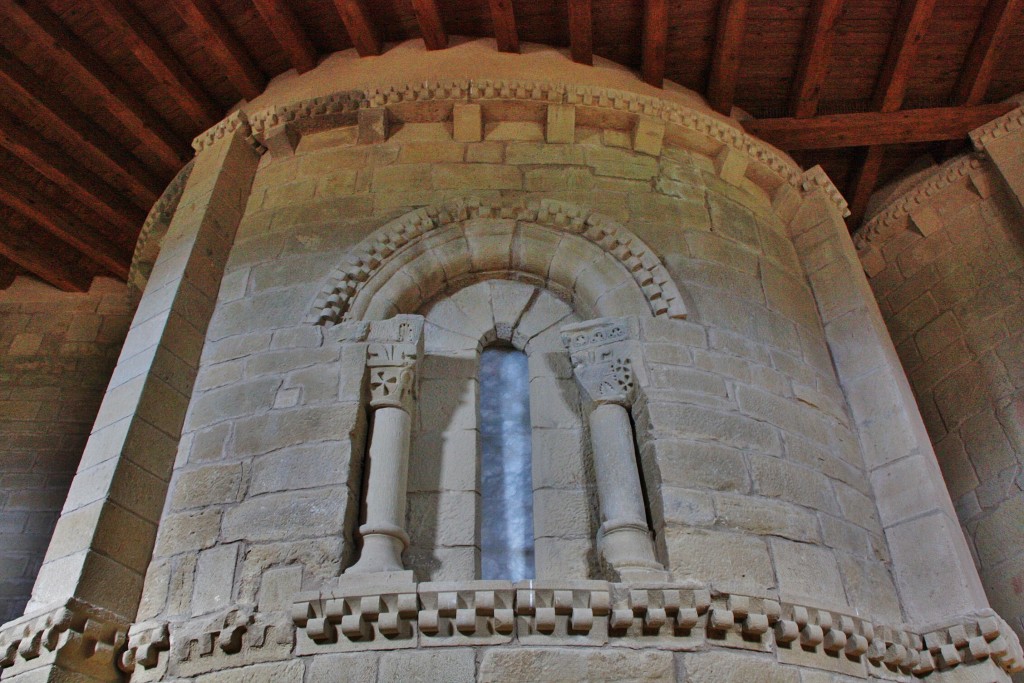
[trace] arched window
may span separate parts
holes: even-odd
[[[479,376],[479,418],[481,469],[481,579],[523,580],[535,578],[534,552],[532,458],[528,362],[524,352],[505,346],[492,346],[481,352]]]

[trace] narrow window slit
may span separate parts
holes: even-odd
[[[526,354],[509,347],[489,347],[480,356],[480,413],[481,473],[481,579],[521,580],[535,578],[534,555],[531,433],[528,366]]]

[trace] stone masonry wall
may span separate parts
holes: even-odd
[[[1024,635],[1024,349],[1024,219],[995,169],[987,161],[965,157],[951,163],[950,168],[968,170],[919,200],[913,212],[899,220],[888,234],[872,240],[871,258],[865,260],[873,288],[920,407],[948,487],[992,605],[1020,634]]]
[[[128,327],[132,313],[125,286],[109,279],[96,279],[87,294],[63,293],[25,276],[0,293],[0,623],[22,614],[98,409]]]
[[[358,404],[337,401],[346,384],[339,345],[325,343],[322,329],[305,322],[315,295],[348,248],[390,220],[418,207],[471,196],[503,206],[550,198],[585,206],[621,221],[658,252],[689,299],[690,322],[663,326],[649,341],[651,388],[635,414],[653,506],[665,524],[657,530],[660,549],[676,577],[708,580],[717,589],[790,599],[837,609],[859,609],[891,624],[901,620],[881,529],[841,391],[836,382],[817,311],[785,229],[764,193],[743,177],[724,180],[711,159],[666,147],[661,159],[629,150],[628,133],[578,127],[572,144],[546,144],[542,122],[489,123],[483,142],[455,143],[448,124],[407,124],[378,145],[358,145],[355,126],[304,136],[294,156],[264,157],[231,255],[210,328],[139,618],[195,617],[235,603],[264,604],[333,578],[352,561],[358,461],[365,427]]]

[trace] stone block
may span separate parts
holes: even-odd
[[[488,123],[484,125],[485,139],[489,141],[544,141],[545,137],[544,124],[540,122],[528,121],[513,121],[508,120]]]
[[[642,447],[642,457],[646,467],[648,462],[660,472],[663,482],[670,485],[704,488],[721,491],[747,492],[751,486],[742,452],[733,448],[702,442],[688,442],[666,439],[650,440]]]
[[[776,582],[771,560],[765,540],[753,535],[723,531],[712,531],[674,526],[666,527],[664,534],[665,544],[668,552],[669,568],[677,582],[689,579],[710,583],[714,589],[726,592],[735,592],[752,596],[771,596],[775,594]]]
[[[773,657],[730,653],[722,650],[713,650],[708,652],[687,654],[682,657],[686,672],[688,683],[721,683],[725,681],[747,681],[761,683],[801,683],[800,670],[795,667],[787,667],[779,666]]]
[[[830,609],[847,610],[848,606],[835,554],[830,549],[782,539],[771,539],[770,543],[773,558],[779,582],[779,594],[781,599],[790,600],[799,604]]]
[[[639,116],[632,133],[632,146],[634,151],[656,157],[660,156],[666,127],[664,121]]]
[[[547,109],[546,142],[551,143],[573,143],[575,139],[575,105],[567,104],[550,104]]]
[[[495,163],[499,164],[505,161],[505,145],[501,142],[480,142],[476,144],[468,145],[466,150],[465,161],[469,163]]]
[[[514,165],[549,165],[553,166],[580,165],[585,163],[584,147],[574,145],[555,145],[543,143],[527,142],[509,142],[505,151],[505,162]],[[567,169],[559,168],[561,172]]]
[[[538,538],[589,538],[590,534],[591,506],[593,502],[593,495],[583,490],[572,490],[543,488],[533,491],[534,519],[534,535]]]
[[[592,683],[606,683],[641,680],[651,683],[668,683],[676,681],[672,652],[652,650],[631,650],[624,648],[523,648],[487,649],[482,656],[477,680],[481,683],[509,683],[525,681],[588,681]]]
[[[712,496],[708,492],[662,485],[659,490],[660,497],[656,497],[651,504],[652,508],[660,511],[660,517],[666,523],[696,527],[709,526],[716,521],[716,514]]]
[[[286,448],[277,452],[258,457],[253,461],[247,493],[252,496],[268,493],[299,490],[346,483],[350,457],[348,444],[340,444],[336,442]]]
[[[389,128],[388,111],[384,108],[373,108],[369,109],[360,109],[357,114],[357,124],[358,128],[357,139],[359,144],[366,145],[378,144],[387,140],[389,136]]]
[[[804,508],[782,501],[771,500],[759,497],[721,493],[714,496],[715,522],[716,526],[734,530],[748,532],[763,536],[778,536],[804,543],[817,543],[821,541],[816,516]]]
[[[344,515],[347,503],[347,493],[343,487],[322,487],[307,491],[263,495],[250,498],[225,511],[222,538],[227,542],[241,540],[253,542],[285,540],[341,534],[343,530]]]
[[[412,142],[405,142],[401,147],[397,163],[458,163],[463,161],[466,147],[464,143],[447,141],[416,141]]]
[[[648,408],[653,429],[683,436],[720,442],[724,445],[740,448],[750,448],[766,453],[781,453],[781,444],[778,433],[775,429],[761,422],[736,414],[712,410],[691,405],[660,402],[651,404]]]
[[[213,547],[199,553],[196,568],[196,577],[193,589],[192,612],[194,616],[215,612],[224,609],[233,603],[234,579],[238,556],[239,544],[228,544]]]
[[[309,683],[338,683],[339,679],[348,683],[377,683],[378,663],[378,654],[373,652],[359,652],[343,654],[322,654],[309,658],[305,681]]]
[[[521,173],[518,168],[503,165],[491,164],[437,164],[432,166],[431,178],[432,188],[443,190],[509,190],[522,189],[523,182]]]
[[[586,149],[587,163],[593,168],[595,175],[638,180],[648,180],[657,174],[658,168],[656,159],[646,156],[641,156],[628,151],[599,147]]]
[[[161,521],[156,546],[153,552],[154,557],[168,557],[190,551],[196,551],[213,546],[219,536],[221,520],[221,510],[213,508],[197,512],[166,515]]]
[[[714,163],[715,171],[718,176],[727,182],[738,187],[741,187],[745,178],[749,158],[743,153],[728,145],[725,145],[715,158]]]
[[[302,680],[304,672],[304,664],[301,660],[257,664],[200,675],[195,679],[197,683],[279,683],[283,681],[295,681]]]
[[[242,467],[238,463],[228,465],[210,465],[178,472],[173,483],[169,509],[175,511],[204,507],[219,504],[236,502],[240,493],[242,474]]]
[[[779,458],[750,455],[748,459],[755,490],[768,497],[780,499],[833,514],[838,514],[838,507],[828,479],[818,471],[793,464]]]
[[[416,493],[409,496],[408,532],[413,544],[422,548],[473,546],[477,541],[477,536],[479,496],[476,491],[445,491],[440,493]]]

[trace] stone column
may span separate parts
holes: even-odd
[[[365,523],[358,528],[363,544],[359,560],[346,571],[346,575],[404,571],[401,554],[409,546],[409,538],[404,528],[412,416],[416,391],[416,364],[422,353],[422,319],[417,316],[399,316],[391,320],[373,323],[366,363],[369,374],[370,406],[373,410],[370,443],[365,463]]]
[[[594,405],[588,417],[602,523],[598,533],[598,544],[603,557],[624,581],[663,580],[669,577],[663,566],[656,558],[651,531],[648,524],[637,461],[633,428],[629,411],[635,397],[636,383],[633,358],[637,358],[635,319],[604,318],[563,327],[561,331],[564,344],[569,349],[575,377]]]
[[[122,680],[113,660],[124,643],[126,629],[135,617],[199,360],[230,248],[246,203],[260,155],[248,141],[250,129],[244,114],[238,112],[196,140],[197,157],[124,344],[39,574],[25,616],[0,628],[0,667],[4,681]]]

